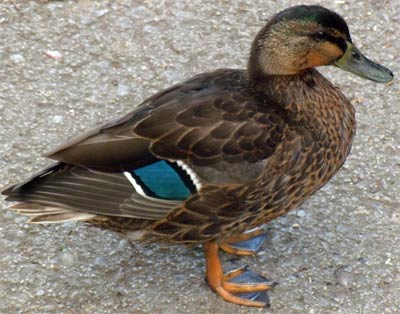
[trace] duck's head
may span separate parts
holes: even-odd
[[[393,75],[391,71],[367,58],[353,45],[347,24],[341,16],[325,8],[315,5],[309,6],[301,5],[286,9],[274,16],[271,20],[257,35],[252,46],[248,69],[251,79],[258,80],[271,75],[296,75],[308,69],[325,65],[333,65],[367,79],[377,82],[387,83],[393,79]]]

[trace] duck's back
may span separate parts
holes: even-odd
[[[156,159],[183,160],[194,165],[205,166],[224,161],[232,164],[241,162],[254,163],[269,157],[281,140],[286,123],[283,110],[272,101],[268,101],[264,95],[255,92],[250,88],[244,70],[229,70],[225,69],[199,75],[156,94],[145,101],[131,112],[123,117],[107,123],[71,140],[48,154],[47,157],[63,162],[106,171],[115,171],[133,168],[151,163]]]

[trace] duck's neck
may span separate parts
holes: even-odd
[[[338,88],[334,86],[317,71],[314,68],[297,75],[287,76],[266,76],[257,82],[251,82],[253,88],[259,93],[263,93],[268,102],[272,102],[285,111],[285,116],[292,127],[303,127],[311,131],[314,135],[316,140],[324,142],[328,144],[343,146],[339,148],[340,159],[345,158],[348,154],[355,131],[355,114],[354,109],[350,102],[341,92]]]
[[[338,132],[345,132],[347,137],[353,137],[355,120],[354,119],[354,109],[350,102],[341,92],[338,88],[334,86],[315,69],[310,69],[296,75],[278,76],[268,76],[258,77],[259,81],[254,81],[254,77],[249,79],[250,84],[254,90],[265,95],[267,99],[273,102],[286,111],[289,118],[301,125],[314,129],[322,131],[326,129],[332,130],[332,128]]]
[[[292,98],[297,96],[298,92],[305,93],[314,92],[313,89],[317,84],[324,85],[328,82],[329,88],[333,86],[316,70],[312,68],[301,72],[295,75],[268,75],[264,73],[258,68],[249,67],[247,71],[247,77],[251,87],[258,92],[268,95],[268,97],[274,96],[283,98],[281,99],[276,99],[280,102],[278,103],[287,102],[283,100],[289,95]]]

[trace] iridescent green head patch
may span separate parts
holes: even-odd
[[[281,12],[274,17],[271,22],[273,24],[283,21],[298,20],[305,22],[315,22],[326,28],[332,28],[337,30],[345,35],[350,40],[350,35],[348,27],[346,23],[342,17],[336,13],[325,8],[317,5],[305,6],[307,5],[300,5],[298,6],[292,7]]]

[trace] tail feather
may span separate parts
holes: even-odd
[[[26,215],[31,216],[36,216],[46,214],[54,214],[63,213],[70,210],[60,208],[44,206],[43,205],[28,203],[17,203],[17,204],[10,206],[8,209],[16,211],[17,213]]]
[[[1,191],[1,194],[7,196],[6,199],[8,201],[13,201],[14,196],[15,196],[20,193],[21,193],[25,186],[29,185],[29,183],[31,183],[33,178],[40,178],[45,175],[47,175],[54,172],[59,169],[60,169],[63,164],[61,163],[57,163],[53,165],[45,168],[40,171],[40,172],[36,173],[33,177],[26,180],[18,184],[13,185]]]
[[[9,208],[21,214],[31,216],[30,222],[37,223],[53,223],[67,221],[79,221],[100,220],[106,217],[124,217],[134,219],[151,221],[164,218],[179,202],[146,197],[139,194],[123,172],[103,172],[62,163],[58,163],[43,170],[24,182],[10,187],[1,192],[6,196],[6,201],[19,202]]]
[[[17,203],[7,208],[15,211],[19,214],[25,215],[30,217],[28,223],[59,223],[69,221],[89,221],[95,219],[101,219],[98,215],[66,209],[54,207],[31,203]]]
[[[71,221],[89,221],[93,220],[97,218],[97,215],[93,214],[86,213],[73,211],[68,211],[70,212],[58,213],[52,213],[44,214],[32,217],[29,219],[29,223],[57,223]]]

